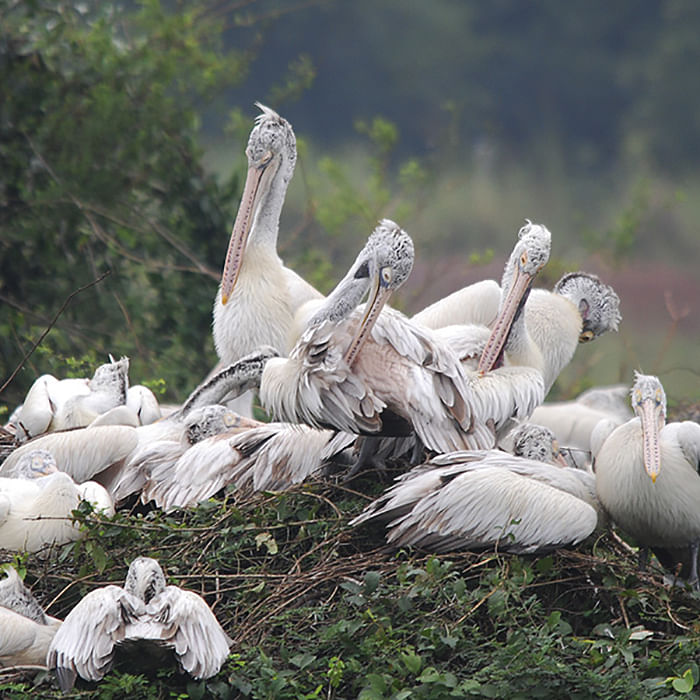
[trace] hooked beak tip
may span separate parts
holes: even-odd
[[[228,300],[228,295],[222,293],[221,300],[222,305],[226,305],[226,304]]]

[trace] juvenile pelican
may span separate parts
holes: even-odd
[[[262,111],[250,135],[246,151],[248,171],[237,216],[233,226],[220,284],[213,308],[213,334],[216,350],[222,364],[231,364],[262,345],[273,346],[280,354],[286,354],[290,348],[288,337],[295,311],[303,302],[323,296],[297,274],[283,264],[276,250],[280,216],[288,184],[292,176],[296,160],[296,140],[291,125],[271,109],[256,103]],[[251,405],[246,405],[249,417]]]
[[[43,375],[36,380],[30,389],[16,418],[16,434],[20,442],[47,432],[85,426],[100,414],[116,406],[125,404],[128,384],[128,358],[124,357],[117,361],[111,361],[98,367],[91,379],[72,378],[59,380],[51,375]]]
[[[459,451],[438,456],[400,477],[395,485],[372,503],[349,524],[353,525],[373,521],[387,523],[387,541],[398,547],[410,545],[439,552],[461,549],[498,549],[502,551],[528,553],[576,544],[589,536],[603,519],[595,495],[594,477],[584,472],[494,450],[484,451]],[[518,446],[530,455],[556,461],[558,451],[552,435],[546,431],[535,432],[528,425]]]
[[[494,425],[518,409],[518,386],[496,394],[493,377],[467,376],[456,355],[448,346],[435,340],[430,331],[412,323],[401,314],[389,308],[379,315],[392,292],[406,280],[413,264],[413,245],[409,236],[390,220],[383,220],[375,230],[349,271],[318,310],[288,358],[273,358],[266,363],[261,379],[260,399],[275,418],[291,422],[304,422],[318,428],[330,427],[346,432],[370,435],[405,435],[413,428],[426,446],[441,453],[456,448],[490,446],[494,444]],[[362,316],[354,308],[372,287]]]
[[[193,592],[166,585],[164,573],[156,560],[146,557],[138,557],[131,562],[123,588],[113,584],[97,589],[87,594],[68,615],[60,629],[51,642],[47,658],[47,666],[56,672],[61,689],[65,692],[72,688],[77,676],[89,681],[100,681],[112,667],[116,650],[119,646],[144,642],[171,649],[180,667],[196,679],[209,678],[217,673],[228,656],[231,641],[202,597]]]
[[[634,537],[640,544],[653,550],[664,564],[680,561],[684,562],[683,576],[687,576],[689,583],[698,586],[697,561],[700,533],[700,424],[688,421],[666,424],[666,395],[658,377],[636,373],[630,397],[635,417],[611,431],[595,456],[596,486],[600,501],[612,519],[620,528]]]
[[[5,565],[5,578],[0,580],[0,667],[15,666],[45,666],[48,647],[61,624],[61,620],[47,615],[29,589],[25,586],[16,570],[11,566]]]

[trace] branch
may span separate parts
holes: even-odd
[[[101,276],[89,283],[73,291],[64,301],[61,306],[52,319],[47,327],[38,339],[24,356],[18,365],[9,377],[0,388],[0,395],[5,389],[12,382],[18,373],[55,324],[58,318],[76,295],[94,286],[104,280],[107,276],[111,274],[111,270],[106,270]]]

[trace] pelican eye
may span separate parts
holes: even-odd
[[[591,341],[595,336],[594,332],[590,330],[586,330],[581,333],[579,337],[579,342],[584,343]]]
[[[391,283],[393,277],[392,268],[388,266],[381,267],[380,273],[382,282],[387,285]]]
[[[527,252],[523,252],[521,255],[520,260],[521,265],[526,265],[528,261],[528,257]]]
[[[259,162],[259,167],[263,167],[267,166],[272,159],[273,155],[272,151],[269,150],[264,153]]]

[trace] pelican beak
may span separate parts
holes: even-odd
[[[276,171],[276,167],[270,167],[276,160],[272,158],[271,153],[269,158],[264,158],[257,164],[249,167],[237,215],[233,227],[230,239],[221,280],[221,298],[222,304],[226,304],[235,286],[240,269],[247,240],[260,202],[264,195],[269,190],[272,178]]]
[[[535,275],[527,274],[519,266],[515,268],[513,279],[504,302],[495,321],[490,335],[482,352],[477,370],[479,375],[483,375],[495,367],[502,356],[512,325],[518,314],[522,312],[522,308],[533,283]]]
[[[382,309],[392,294],[392,289],[380,285],[379,276],[375,276],[365,308],[365,313],[359,325],[358,330],[347,351],[345,357],[345,361],[349,367],[352,365],[376,321]]]
[[[569,467],[569,465],[565,458],[556,441],[554,441],[553,446],[553,457],[557,465],[567,468]]]
[[[661,465],[659,433],[665,421],[662,405],[656,403],[651,399],[645,399],[638,410],[641,422],[643,441],[643,458],[646,471],[654,484],[659,474]]]

